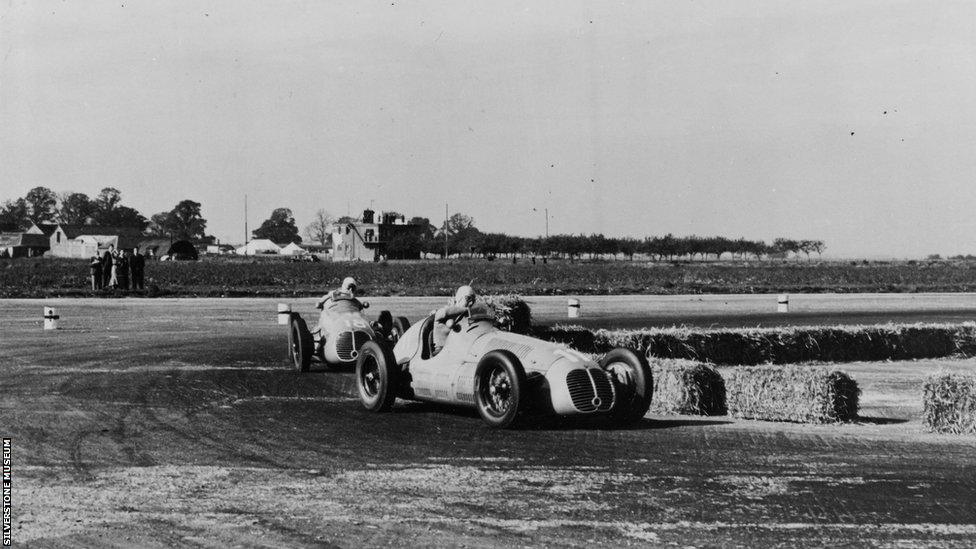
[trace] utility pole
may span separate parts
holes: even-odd
[[[244,199],[244,226],[245,232],[244,245],[243,243],[244,249],[244,255],[247,255],[248,233],[248,222],[247,199],[247,195],[245,192]]]
[[[448,259],[448,203],[445,203],[445,211],[444,234],[444,259]]]

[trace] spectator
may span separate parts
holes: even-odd
[[[145,289],[144,284],[144,279],[145,257],[139,253],[138,248],[133,248],[133,254],[130,262],[131,284],[133,290],[141,290]]]
[[[93,291],[101,289],[103,285],[102,263],[97,254],[90,259],[90,274],[92,289]]]
[[[124,290],[129,290],[130,286],[129,269],[129,256],[127,250],[121,250],[117,253],[119,261],[117,275],[118,286]]]
[[[111,256],[111,272],[109,285],[114,289],[118,288],[119,284],[118,276],[119,268],[121,260],[120,256],[113,246],[110,246]]]
[[[111,283],[111,275],[114,251],[114,246],[110,245],[103,255],[101,260],[102,274],[103,279],[101,287],[104,288],[110,287]]]

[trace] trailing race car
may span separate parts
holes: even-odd
[[[641,419],[649,409],[653,390],[652,374],[646,358],[628,348],[613,349],[598,363],[566,346],[498,329],[491,314],[476,307],[454,324],[442,350],[433,354],[433,315],[406,331],[392,348],[386,341],[371,341],[363,346],[357,359],[356,378],[361,401],[369,411],[388,412],[397,398],[475,407],[488,426],[499,428],[511,427],[521,413],[530,409],[565,416],[580,415],[601,416],[614,425],[626,425]]]
[[[381,340],[390,345],[395,344],[401,335],[407,331],[410,326],[409,321],[403,317],[394,318],[389,311],[383,310],[376,321],[370,323],[363,312],[369,305],[351,296],[338,295],[323,306],[317,306],[321,311],[318,326],[311,332],[303,318],[297,313],[291,313],[288,331],[288,356],[297,370],[304,372],[308,371],[313,361],[333,366],[351,365],[355,363],[364,344],[373,340]]]

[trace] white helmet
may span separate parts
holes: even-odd
[[[350,292],[354,291],[357,287],[357,283],[354,278],[350,277],[346,277],[342,282],[341,286],[341,290]]]
[[[473,288],[468,285],[463,285],[457,289],[454,298],[455,305],[461,305],[470,307],[474,302],[476,298],[476,294]]]

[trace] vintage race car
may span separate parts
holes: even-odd
[[[367,342],[379,339],[390,345],[396,344],[401,334],[407,331],[410,326],[409,321],[403,317],[394,318],[389,311],[383,310],[376,321],[370,322],[363,312],[369,305],[353,297],[339,296],[327,302],[322,308],[317,326],[310,330],[305,321],[298,313],[291,313],[288,329],[288,357],[296,369],[303,372],[308,371],[313,361],[332,366],[354,365],[359,355],[361,347]]]
[[[484,310],[472,309],[468,315],[454,324],[443,348],[436,354],[432,353],[434,320],[433,315],[406,331],[393,347],[381,340],[367,343],[361,348],[356,367],[356,379],[361,400],[366,409],[376,412],[389,411],[397,398],[457,405],[477,408],[480,416],[490,427],[503,428],[512,426],[524,411],[532,410],[566,416],[580,415],[602,417],[614,425],[626,425],[641,419],[649,409],[653,390],[652,373],[645,357],[628,349],[618,348],[611,351],[598,363],[586,356],[563,345],[500,330],[496,327],[493,316]]]

